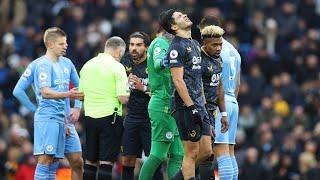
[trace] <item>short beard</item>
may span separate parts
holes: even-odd
[[[145,61],[141,58],[143,58],[144,54],[141,55],[136,58],[133,58],[133,56],[131,56],[132,60],[135,64],[139,64],[140,62]]]

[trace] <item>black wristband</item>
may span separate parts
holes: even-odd
[[[194,104],[190,106],[187,106],[188,111],[189,110],[193,110],[196,109],[195,105]]]

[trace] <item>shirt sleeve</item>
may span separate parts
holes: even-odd
[[[77,72],[75,67],[71,61],[70,60],[71,64],[71,70],[70,77],[71,83],[72,83],[74,87],[78,87],[79,88],[79,76]],[[74,105],[75,108],[77,108],[81,109],[82,105],[82,102],[80,100],[76,99]],[[79,89],[77,90],[81,91]]]
[[[40,63],[38,64],[37,64],[35,72],[34,81],[38,83],[39,89],[40,89],[44,87],[50,87],[52,86],[51,81],[52,77],[51,76],[52,72],[52,68],[49,64],[45,63]]]
[[[165,58],[167,54],[168,46],[169,46],[167,42],[164,41],[166,40],[160,40],[156,43],[155,43],[152,54],[153,54],[154,68],[156,71],[160,71],[158,70],[162,69],[161,64],[163,60],[169,60]]]
[[[81,68],[79,75],[80,73],[80,75],[79,79],[80,77],[79,82],[79,91],[82,92],[83,92],[84,88],[83,90],[83,78],[81,78],[83,75],[83,69],[85,67],[82,67],[82,70]]]
[[[128,95],[127,88],[127,82],[128,80],[124,66],[121,64],[120,64],[118,69],[119,70],[115,72],[116,86],[117,96],[126,96]]]
[[[30,64],[24,72],[17,83],[13,91],[13,95],[19,100],[19,102],[32,112],[35,112],[36,108],[36,107],[31,101],[29,97],[27,96],[26,91],[30,86],[33,82],[34,78],[33,75],[34,75],[33,71],[34,71],[32,64]]]
[[[172,44],[168,51],[167,58],[169,61],[170,66],[171,68],[176,67],[182,67],[184,62],[185,54],[183,46],[182,47],[181,43],[176,43]]]

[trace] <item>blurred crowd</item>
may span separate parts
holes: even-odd
[[[32,155],[33,129],[33,114],[20,105],[12,95],[12,91],[21,74],[29,63],[36,58],[44,54],[45,48],[42,39],[44,30],[49,27],[56,26],[60,27],[68,34],[68,48],[67,57],[71,58],[78,71],[86,61],[102,51],[106,39],[114,34],[128,40],[129,34],[135,31],[143,31],[154,37],[159,26],[158,17],[161,11],[170,8],[178,8],[186,12],[194,23],[193,32],[194,38],[199,40],[199,32],[196,26],[201,18],[207,15],[214,15],[220,17],[226,32],[224,37],[238,49],[242,57],[242,74],[240,90],[238,99],[240,107],[237,138],[236,155],[239,165],[239,178],[248,180],[253,179],[314,179],[320,177],[320,42],[320,0],[157,0],[4,0],[0,0],[0,7],[0,179],[28,179],[27,175],[33,172],[36,160]],[[81,120],[76,125],[79,134],[84,141]],[[34,96],[30,90],[29,96]]]

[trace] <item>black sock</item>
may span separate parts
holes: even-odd
[[[123,167],[122,178],[120,179],[125,180],[134,180],[134,167],[124,166]]]
[[[96,177],[97,167],[95,166],[90,165],[86,164],[85,163],[84,168],[83,180],[92,180],[96,179]]]
[[[198,166],[195,170],[195,178],[198,180],[200,180],[200,173],[199,168]]]
[[[101,164],[99,168],[98,175],[98,180],[112,180],[112,165],[108,164]]]
[[[156,170],[153,177],[153,180],[163,180],[162,166],[160,163],[160,165]]]
[[[208,180],[213,180],[214,178],[214,174],[213,161],[212,163],[213,159],[213,155],[207,159],[199,165],[200,173],[200,175],[201,179]]]
[[[183,173],[182,175],[182,170],[181,169],[170,179],[173,180],[184,180]]]
[[[187,180],[196,180],[196,178],[195,177],[191,177]]]

